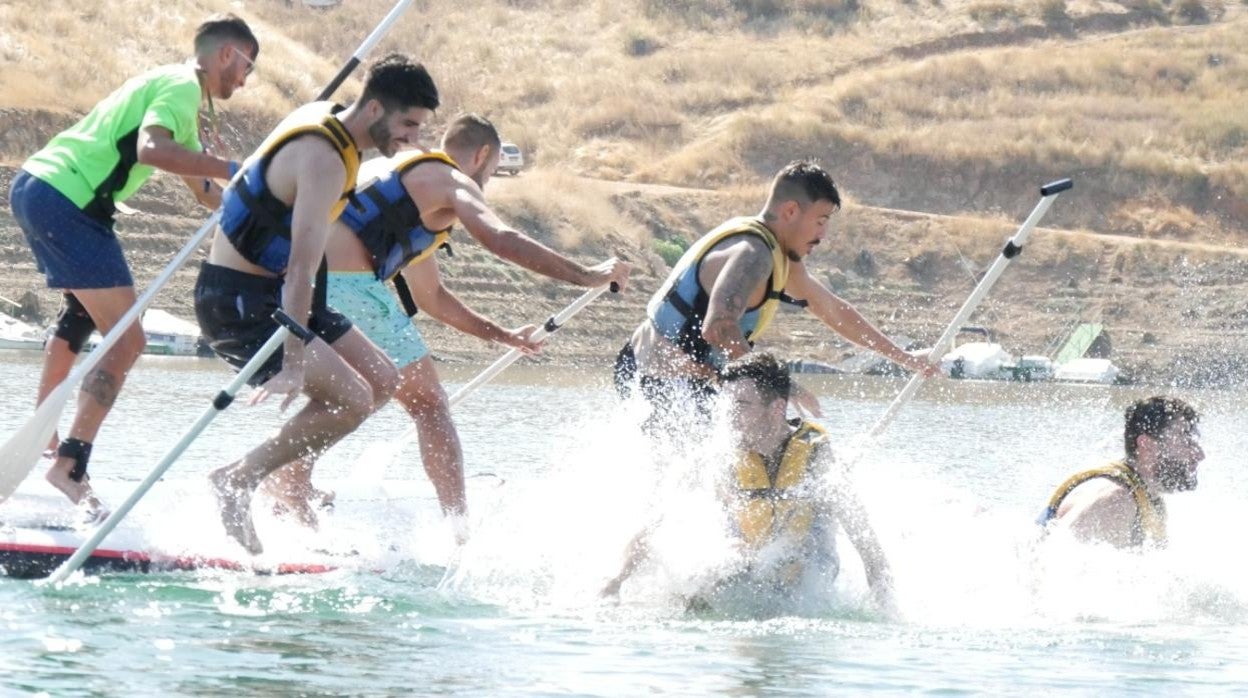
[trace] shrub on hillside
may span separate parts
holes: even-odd
[[[968,11],[972,19],[982,24],[993,24],[1004,21],[1017,19],[1019,14],[1013,3],[997,0],[984,0],[971,6]]]
[[[1180,0],[1174,6],[1174,15],[1179,21],[1189,24],[1206,24],[1221,17],[1224,11],[1222,4],[1219,0]]]
[[[664,261],[670,267],[674,267],[677,262],[688,247],[688,243],[678,238],[673,239],[658,239],[654,240],[654,247],[656,252]]]
[[[1070,18],[1068,13],[1066,0],[1042,0],[1040,7],[1041,19],[1049,26],[1066,24]]]
[[[636,29],[627,31],[624,37],[624,51],[626,55],[637,57],[642,57],[647,56],[662,48],[661,42],[654,37],[645,32]]]
[[[642,9],[647,16],[681,20],[690,26],[706,27],[718,19],[735,19],[746,22],[757,22],[787,21],[797,24],[808,24],[810,20],[821,20],[837,22],[855,18],[863,8],[860,0],[641,0]]]
[[[1159,0],[1128,0],[1122,4],[1127,8],[1162,23],[1169,23],[1169,18],[1165,5]]]

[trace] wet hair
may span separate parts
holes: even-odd
[[[770,201],[775,204],[791,200],[795,200],[804,207],[809,204],[820,201],[829,201],[839,210],[841,203],[840,195],[830,174],[817,163],[807,160],[798,160],[787,165],[776,174],[771,186]]]
[[[751,380],[762,398],[769,403],[779,399],[787,401],[790,395],[791,379],[789,368],[769,352],[752,352],[726,365],[720,375],[721,383],[725,384],[741,380]]]
[[[259,52],[259,43],[250,28],[244,20],[234,14],[216,14],[200,24],[196,30],[194,38],[194,50],[197,55],[203,55],[214,50],[226,42],[235,42],[251,49],[253,61]]]
[[[458,116],[447,128],[442,139],[442,146],[444,150],[451,148],[465,148],[475,152],[485,145],[497,150],[501,147],[501,138],[496,128],[488,119],[476,114],[469,113]]]
[[[362,104],[374,99],[380,102],[387,112],[400,111],[416,107],[436,110],[440,103],[437,88],[431,76],[425,67],[408,56],[400,53],[391,53],[375,61],[368,69],[360,102]]]
[[[1135,401],[1125,410],[1125,425],[1124,436],[1126,453],[1128,460],[1134,460],[1137,454],[1137,439],[1143,434],[1157,439],[1165,429],[1177,421],[1182,421],[1194,427],[1199,422],[1199,415],[1193,407],[1185,402],[1176,398],[1158,396]]]

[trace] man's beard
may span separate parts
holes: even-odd
[[[1158,482],[1164,492],[1176,492],[1193,490],[1197,487],[1198,481],[1196,473],[1189,470],[1189,463],[1167,458],[1163,458],[1158,462],[1157,471]]]
[[[483,190],[486,185],[486,180],[485,176],[487,167],[483,165],[478,171],[468,176]]]
[[[376,148],[387,158],[395,154],[389,148],[392,135],[384,116],[368,127],[368,132]]]

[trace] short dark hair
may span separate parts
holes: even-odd
[[[1168,427],[1177,421],[1185,422],[1194,428],[1199,420],[1199,415],[1193,407],[1180,399],[1169,397],[1156,396],[1136,401],[1125,410],[1125,425],[1124,436],[1127,459],[1132,460],[1137,456],[1137,441],[1139,436],[1146,435],[1156,438]]]
[[[840,195],[830,174],[817,163],[809,160],[798,160],[790,163],[780,170],[773,180],[770,195],[774,204],[790,200],[796,200],[804,206],[819,201],[828,201],[839,209],[841,205]]]
[[[217,14],[209,18],[199,25],[194,36],[194,49],[197,55],[202,55],[210,52],[225,42],[230,41],[240,43],[252,49],[254,59],[259,54],[259,44],[251,29],[244,20],[234,14]]]
[[[363,93],[360,99],[361,104],[374,99],[379,101],[388,113],[418,107],[434,110],[440,105],[437,87],[427,69],[407,55],[399,53],[391,53],[374,62],[367,71]]]
[[[752,352],[727,364],[720,374],[721,383],[725,384],[740,380],[751,380],[762,398],[769,403],[777,399],[788,400],[791,386],[791,376],[787,364],[781,362],[770,352]]]
[[[447,128],[442,139],[443,148],[454,147],[465,147],[475,151],[485,145],[496,149],[501,147],[501,139],[496,127],[487,119],[477,114],[469,113],[458,116]]]

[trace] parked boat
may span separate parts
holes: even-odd
[[[1061,382],[1112,384],[1116,382],[1120,375],[1120,370],[1107,358],[1075,358],[1067,361],[1057,366],[1054,373],[1054,379]]]
[[[197,324],[177,317],[163,310],[157,309],[148,309],[144,314],[142,320],[145,336],[147,340],[144,353],[151,355],[199,356],[200,330]],[[87,343],[87,349],[94,349],[102,339],[100,333],[94,332]]]
[[[0,349],[33,350],[42,351],[47,333],[42,329],[4,313],[0,313]]]

